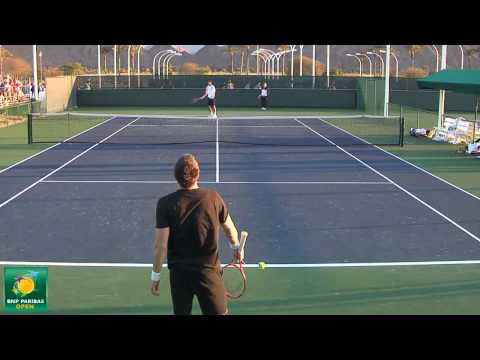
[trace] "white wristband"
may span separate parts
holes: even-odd
[[[235,245],[230,244],[230,248],[234,250],[238,250],[240,248],[240,244],[238,243],[239,244]]]
[[[159,271],[158,273],[153,271],[153,269],[151,275],[151,280],[154,281],[160,281],[160,277],[161,273]]]

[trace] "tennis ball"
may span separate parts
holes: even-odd
[[[258,267],[259,265],[259,269],[264,270],[266,267],[266,263],[264,262],[259,262]]]

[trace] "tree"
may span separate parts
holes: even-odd
[[[312,74],[312,70],[313,60],[311,57],[303,56],[303,75],[306,76],[311,76]],[[315,68],[316,76],[320,76],[325,72],[325,68],[324,64],[317,60],[315,62]],[[299,76],[299,71],[300,61],[297,57],[294,60],[294,76]]]
[[[128,47],[128,45],[117,45],[118,61],[118,72],[120,75],[121,71],[121,54],[123,50],[127,51]]]
[[[247,75],[249,75],[250,69],[250,49],[254,47],[256,45],[245,45],[247,58]]]
[[[85,74],[87,71],[87,69],[83,67],[83,65],[79,63],[68,63],[61,66],[59,69],[63,71],[64,75],[76,75]]]
[[[4,72],[8,74],[17,74],[21,76],[26,76],[30,75],[32,71],[32,67],[28,62],[21,58],[17,57],[14,57],[13,54],[10,58],[10,56],[5,59],[4,60]]]
[[[101,46],[100,52],[104,59],[104,70],[106,74],[107,72],[107,59],[108,55],[112,52],[112,48],[111,48],[108,46]]]
[[[191,62],[186,62],[180,66],[179,71],[180,74],[198,74],[199,72],[199,66],[197,63]]]
[[[234,57],[236,53],[238,53],[239,50],[235,47],[231,45],[227,45],[224,50],[224,54],[225,53],[231,56],[231,73],[233,76],[234,72]]]
[[[407,50],[411,59],[412,65],[412,66],[410,67],[415,68],[415,57],[424,50],[425,46],[426,45],[404,45],[404,46]]]
[[[480,48],[470,48],[465,50],[465,54],[467,58],[468,67],[471,68],[471,60],[474,58],[478,58],[478,57],[480,54]]]
[[[401,71],[401,75],[405,77],[412,78],[420,78],[424,77],[428,75],[428,71],[426,69],[415,67],[409,67]]]
[[[134,70],[136,62],[135,59],[135,55],[137,55],[137,53],[141,45],[131,45],[130,54],[129,54],[131,61],[131,65],[133,68]],[[139,71],[139,69],[136,70]]]

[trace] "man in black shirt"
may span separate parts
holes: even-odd
[[[175,177],[179,185],[179,190],[160,199],[157,204],[156,215],[156,227],[151,292],[155,295],[159,294],[160,271],[168,252],[168,266],[170,273],[170,283],[173,306],[175,315],[191,315],[193,298],[196,295],[203,314],[212,315],[223,315],[228,313],[224,286],[220,272],[219,245],[220,227],[222,227],[234,252],[234,259],[241,262],[244,254],[239,251],[239,244],[238,233],[221,196],[215,191],[198,187],[198,182],[200,171],[198,163],[193,155],[185,154],[175,164]]]

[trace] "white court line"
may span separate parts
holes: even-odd
[[[8,170],[41,154],[61,144],[63,142],[59,142],[28,157],[11,165],[4,169],[0,170],[0,174]],[[102,122],[83,131],[63,141],[65,142],[70,140],[74,138],[103,124],[114,119],[116,117],[112,117]]]
[[[86,153],[99,145],[124,129],[129,125],[127,124],[121,128],[90,147],[76,156],[65,163],[59,167],[58,167],[43,177],[21,191],[17,193],[13,196],[7,200],[0,204],[0,208],[1,208],[9,203],[41,182],[60,170]],[[132,123],[136,121],[141,118],[137,118],[128,124]]]
[[[365,143],[372,146],[385,153],[423,172],[453,187],[478,200],[480,200],[480,197],[479,197],[456,185],[420,167],[384,149],[365,140],[343,129],[328,122],[325,123],[340,130],[346,133],[351,136],[352,136]],[[317,118],[324,122],[321,118]]]
[[[360,267],[387,267],[410,266],[424,266],[447,265],[480,265],[480,260],[460,260],[458,261],[436,261],[402,262],[376,262],[354,263],[321,263],[299,264],[266,264],[267,268],[337,268]],[[107,267],[118,268],[122,267],[129,268],[152,268],[153,264],[143,263],[104,263],[82,262],[37,262],[15,261],[0,261],[0,265],[9,266],[48,266],[71,267]],[[245,264],[245,268],[258,268],[258,264]],[[163,264],[163,268],[167,268],[167,264]]]
[[[190,124],[192,125],[180,124],[133,124],[128,127],[178,127],[201,128],[210,128],[212,125],[196,125]],[[222,128],[303,128],[302,126],[296,125],[221,125]]]
[[[297,121],[302,124],[307,128],[330,143],[343,152],[356,160],[380,176],[388,181],[399,189],[431,210],[443,218],[462,231],[474,239],[480,242],[480,238],[466,229],[444,214],[416,196],[389,178],[349,152],[336,144],[310,127],[299,120],[295,119]],[[325,124],[329,125],[330,124],[320,119]]]
[[[200,184],[292,184],[297,185],[320,184],[345,185],[393,185],[389,182],[366,182],[354,181],[350,182],[346,181],[345,182],[327,181],[305,181],[301,182],[295,181],[263,181],[216,181],[199,181]],[[43,180],[42,183],[113,183],[152,184],[176,184],[176,181],[166,181],[144,180],[146,181],[140,180]]]
[[[216,181],[218,184],[220,180],[219,173],[219,125],[218,116],[216,119]]]

